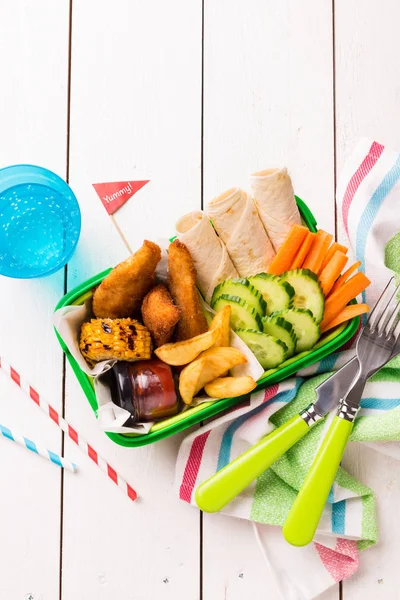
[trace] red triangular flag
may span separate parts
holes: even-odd
[[[112,215],[150,180],[143,180],[141,181],[132,181],[118,182],[98,183],[93,185],[98,195],[109,215]]]

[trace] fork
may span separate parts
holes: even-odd
[[[340,401],[338,412],[334,418],[326,436],[321,445],[286,520],[283,530],[284,538],[294,546],[303,546],[309,543],[313,538],[337,472],[359,408],[363,390],[370,373],[381,368],[390,360],[393,350],[400,335],[400,323],[399,316],[400,302],[398,296],[400,285],[397,286],[386,303],[385,299],[393,281],[393,277],[381,295],[357,341],[356,350],[359,366],[358,374],[344,397]],[[395,305],[393,309],[393,299],[395,299]]]

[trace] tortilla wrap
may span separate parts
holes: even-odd
[[[301,217],[295,200],[293,188],[291,180],[286,168],[281,169],[277,168],[265,170],[252,174],[250,178],[253,195],[260,217],[271,241],[275,251],[277,252],[284,241],[288,233],[294,224],[301,224]]]
[[[223,281],[232,277],[238,277],[238,273],[233,264],[229,256],[225,245],[217,235],[207,216],[201,211],[193,211],[180,219],[176,224],[176,234],[180,241],[186,245],[192,257],[197,273],[197,285],[208,303],[216,286]]]
[[[226,245],[229,254],[240,276],[244,277],[267,271],[268,267],[275,255],[272,245],[263,226],[252,198],[245,192],[239,188],[232,188],[208,203],[207,212],[219,236]]]

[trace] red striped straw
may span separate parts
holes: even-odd
[[[51,405],[44,401],[37,391],[26,381],[22,378],[18,372],[1,357],[0,360],[0,367],[47,415],[58,425],[60,429],[66,433],[79,447],[133,502],[137,499],[137,493],[109,464],[106,460],[102,458],[92,446],[81,437],[78,433]]]

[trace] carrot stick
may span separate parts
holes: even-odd
[[[332,241],[333,237],[332,235],[322,230],[318,230],[306,259],[303,264],[303,268],[308,269],[317,274],[319,271],[326,256],[326,254]]]
[[[338,289],[328,297],[325,303],[324,317],[321,326],[322,329],[340,313],[344,309],[348,302],[357,296],[370,284],[370,280],[366,277],[364,273],[359,272],[346,282]]]
[[[354,304],[346,306],[333,320],[332,320],[324,326],[321,330],[322,333],[338,325],[355,317],[368,312],[371,308],[366,304]]]
[[[331,294],[341,287],[349,278],[361,265],[361,261],[357,261],[357,262],[350,266],[338,279],[335,283],[331,291]]]
[[[325,268],[332,258],[336,251],[340,250],[343,254],[347,254],[348,250],[348,248],[342,245],[337,242],[334,242],[330,247],[320,269],[319,273],[321,273],[324,268]]]
[[[307,235],[309,230],[306,227],[298,225],[294,225],[288,234],[285,240],[268,268],[268,273],[279,275],[290,269],[291,264],[302,243]]]
[[[322,271],[318,277],[324,294],[326,296],[328,295],[334,284],[337,279],[342,271],[348,260],[348,257],[342,252],[338,250],[334,254],[330,261]]]
[[[290,270],[301,268],[306,257],[310,249],[315,237],[315,234],[309,231],[298,251],[290,267]]]

